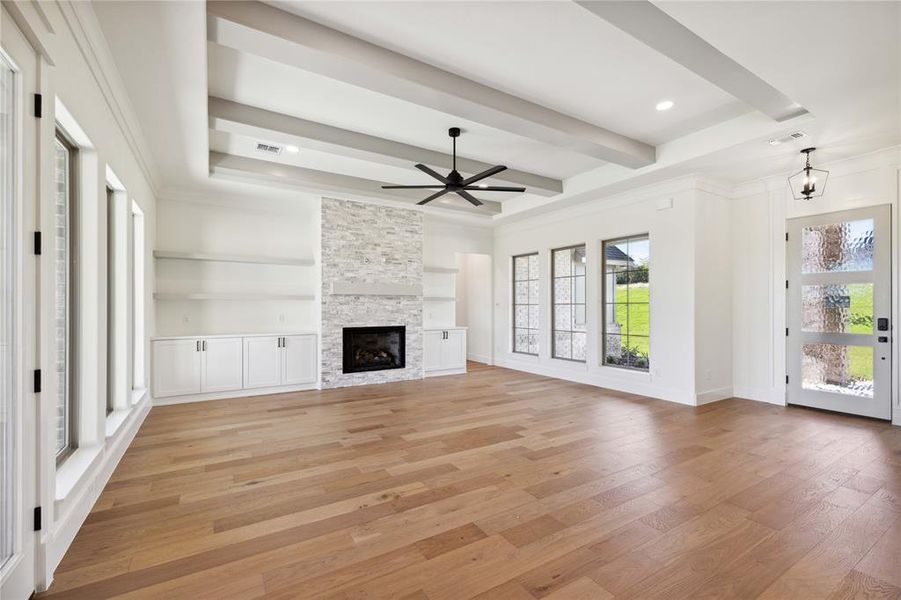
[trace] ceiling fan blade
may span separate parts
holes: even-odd
[[[498,165],[490,168],[480,173],[469,178],[464,180],[462,183],[463,186],[468,186],[475,182],[492,176],[507,169],[507,167],[502,165]]]
[[[416,164],[415,167],[420,170],[428,174],[432,177],[444,183],[448,183],[447,178],[441,175],[429,167],[422,164]]]
[[[446,187],[443,185],[383,185],[381,189],[442,189]]]
[[[417,203],[419,205],[423,205],[449,192],[449,189],[443,189]]]
[[[456,193],[468,201],[475,206],[481,206],[483,203],[479,200],[467,192],[463,190],[457,190]]]
[[[468,186],[463,189],[477,191],[488,191],[511,192],[525,192],[527,188],[521,187],[499,186]]]

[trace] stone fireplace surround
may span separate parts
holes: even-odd
[[[323,388],[329,388],[417,379],[423,378],[423,314],[422,283],[423,279],[422,214],[418,211],[323,197],[321,211],[322,312],[321,317],[321,380]],[[343,338],[344,327],[374,327],[396,325],[405,327],[405,366],[401,368],[351,373],[344,373]]]

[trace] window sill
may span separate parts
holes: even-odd
[[[57,467],[55,481],[55,501],[65,500],[100,455],[103,447],[99,445],[85,447],[78,447],[62,464]]]
[[[147,392],[147,388],[133,388],[131,395],[131,406],[135,406],[146,396]]]
[[[614,365],[604,364],[598,366],[602,373],[646,381],[651,381],[651,375],[649,371]]]
[[[114,411],[107,415],[105,423],[105,437],[108,439],[114,435],[125,421],[130,413],[130,408],[126,409],[122,409]]]

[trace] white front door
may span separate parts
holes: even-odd
[[[4,7],[0,9],[0,156],[0,599],[20,600],[30,597],[35,588],[35,508],[37,504],[37,447],[39,439],[35,409],[38,403],[33,386],[33,370],[38,367],[34,342],[36,331],[35,257],[31,247],[31,232],[35,230],[37,199],[37,122],[30,109],[36,86],[37,56]]]
[[[787,342],[788,403],[883,419],[891,419],[891,269],[890,206],[885,205],[794,219],[788,221]]]

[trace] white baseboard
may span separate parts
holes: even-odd
[[[440,376],[465,374],[467,371],[465,367],[461,369],[451,369],[428,371],[424,371],[424,378],[435,377]]]
[[[750,400],[777,405],[782,406],[786,406],[786,402],[783,394],[778,390],[763,388],[756,388],[741,386],[733,387],[733,395],[738,398]]]
[[[702,392],[696,394],[696,405],[699,406],[727,399],[733,397],[733,389],[730,387],[724,387]]]
[[[318,383],[295,386],[282,386],[262,388],[243,389],[224,392],[163,397],[153,399],[154,406],[164,406],[214,400],[218,400],[234,398],[297,392],[300,391],[306,391],[318,389]]]
[[[467,360],[484,364],[488,365],[492,365],[493,363],[490,356],[476,353],[467,353]]]
[[[579,363],[569,363],[560,361],[560,365],[548,365],[540,362],[532,357],[527,357],[534,360],[517,360],[502,356],[495,359],[495,365],[521,371],[594,386],[601,388],[640,395],[690,406],[696,406],[696,400],[695,395],[685,391],[669,388],[655,384],[650,381],[650,376],[644,373],[624,373],[624,378],[608,377],[596,374],[588,369],[586,365]],[[625,376],[633,376],[642,381],[629,381]]]
[[[132,409],[131,413],[114,435],[107,439],[99,460],[94,462],[78,483],[72,493],[61,506],[65,511],[61,514],[55,514],[51,534],[44,540],[42,572],[37,573],[37,582],[40,592],[49,588],[55,571],[111,476],[116,467],[144,421],[152,405],[150,398],[145,396],[143,400]]]

